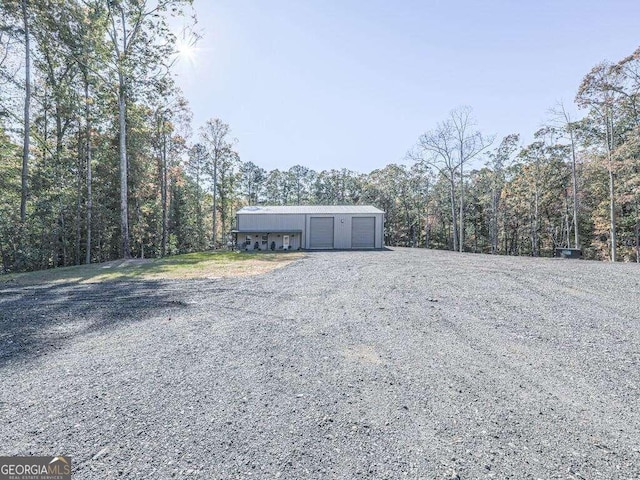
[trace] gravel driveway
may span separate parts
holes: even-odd
[[[261,276],[240,279],[60,285],[0,289],[0,454],[71,455],[76,478],[233,478],[600,479],[640,479],[640,265],[545,259],[497,257],[397,248],[389,251],[312,253],[294,264]]]

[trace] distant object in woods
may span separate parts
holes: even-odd
[[[565,258],[572,259],[578,259],[582,257],[582,253],[581,249],[569,248],[555,248],[555,257]]]

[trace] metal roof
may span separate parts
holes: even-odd
[[[380,214],[385,212],[375,207],[370,205],[312,205],[310,206],[250,206],[244,207],[237,212],[237,214]]]

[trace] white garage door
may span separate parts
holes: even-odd
[[[334,233],[334,217],[311,217],[310,222],[310,249],[333,249]]]
[[[374,248],[375,244],[375,217],[353,217],[352,221],[351,244],[352,248]]]

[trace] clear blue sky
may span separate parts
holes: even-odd
[[[196,0],[194,6],[203,36],[193,64],[183,59],[178,66],[179,83],[193,108],[195,130],[209,118],[219,117],[230,124],[242,157],[268,169],[286,169],[298,163],[318,170],[343,167],[363,172],[402,161],[406,151],[413,145],[420,133],[431,128],[457,106],[471,105],[483,133],[502,135],[519,132],[526,141],[548,117],[547,111],[560,98],[571,104],[582,77],[600,60],[619,60],[640,45],[640,0],[467,0],[463,1],[301,0]]]

